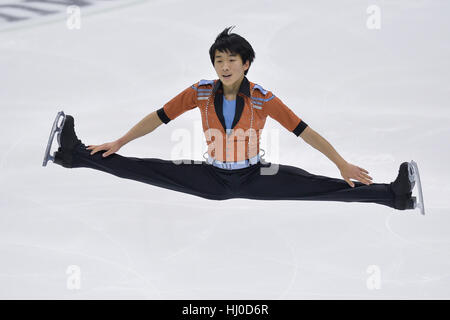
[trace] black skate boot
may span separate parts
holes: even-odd
[[[81,141],[77,137],[74,128],[74,119],[70,114],[65,116],[64,124],[61,131],[58,135],[59,148],[54,154],[54,162],[63,166],[67,168],[72,168],[72,161],[73,153],[74,149],[78,147],[83,145]]]
[[[400,196],[396,196],[394,202],[394,208],[399,210],[403,210],[414,209],[417,207],[417,202],[416,197],[411,197],[412,193],[411,192],[407,194]]]
[[[396,197],[401,197],[411,193],[412,189],[414,188],[415,182],[411,164],[407,162],[403,162],[400,166],[398,175],[395,181],[390,183],[391,188],[394,193]]]

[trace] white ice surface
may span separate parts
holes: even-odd
[[[82,9],[82,29],[68,30],[64,15],[35,19],[30,23],[0,24],[0,299],[44,299],[119,298],[158,299],[413,299],[450,298],[450,234],[449,177],[450,26],[448,1],[130,1],[129,5],[108,9]],[[400,162],[415,160],[421,171],[427,214],[422,217],[418,210],[398,211],[376,204],[297,201],[258,201],[239,199],[217,202],[124,179],[89,169],[67,169],[51,163],[44,168],[41,164],[52,121],[60,109],[75,117],[77,134],[85,144],[98,144],[118,138],[146,115],[157,109],[186,87],[202,79],[216,79],[207,51],[219,32],[231,25],[252,44],[257,54],[247,78],[271,90],[314,129],[324,136],[346,160],[367,169],[376,183],[395,180]],[[145,137],[133,141],[119,151],[121,155],[170,159],[175,142],[170,139],[173,132],[181,127],[201,136],[198,111],[190,111]],[[269,118],[265,130],[279,129],[280,141],[278,159],[280,163],[298,166],[310,172],[340,178],[339,171],[330,160]],[[368,30],[366,7],[374,4],[381,8],[381,30]],[[72,264],[81,267],[81,289],[68,290],[66,269]],[[381,287],[371,291],[367,285],[369,265],[379,266]],[[194,159],[203,159],[200,151],[189,155]]]

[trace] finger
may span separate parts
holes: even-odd
[[[349,180],[351,179],[345,179],[346,182],[353,188],[354,187],[354,183],[351,181]]]
[[[360,167],[357,168],[359,169],[365,173],[369,174],[367,173],[370,173],[366,170]]]
[[[91,155],[92,155],[98,152],[99,151],[103,150],[102,149],[101,147],[97,147],[95,148],[91,151]]]
[[[360,173],[360,175],[358,176],[365,178],[363,179],[371,180],[373,180],[371,179],[373,178],[368,175],[364,173]]]
[[[372,177],[364,173],[363,172],[363,176],[371,180],[374,179]]]
[[[107,147],[105,145],[101,145],[99,146],[94,146],[96,147],[92,150],[91,154],[94,154],[98,152],[103,150],[107,150]]]
[[[358,180],[366,185],[370,185],[372,183],[371,181],[364,178],[359,178]]]
[[[104,153],[103,152],[103,156],[106,157],[114,153],[114,149],[110,148],[108,148],[104,150],[108,150]]]

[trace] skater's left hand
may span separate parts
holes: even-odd
[[[346,163],[339,168],[342,176],[347,183],[353,188],[355,186],[354,183],[349,179],[353,179],[361,182],[367,185],[373,184],[372,179],[373,178],[368,175],[368,171],[364,169],[349,163]]]
[[[85,148],[88,150],[92,150],[90,154],[91,155],[95,154],[97,152],[105,150],[107,151],[101,155],[105,158],[111,154],[115,153],[124,145],[118,140],[112,142],[106,143],[99,145],[90,145]]]

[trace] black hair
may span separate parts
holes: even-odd
[[[214,43],[210,48],[209,52],[211,61],[214,67],[214,62],[215,54],[216,50],[223,52],[228,51],[234,54],[239,54],[242,60],[242,62],[244,65],[248,59],[249,63],[249,67],[244,73],[246,76],[250,68],[250,66],[253,61],[255,57],[255,53],[252,47],[248,41],[240,35],[233,33],[229,33],[234,26],[224,29],[217,37]]]

